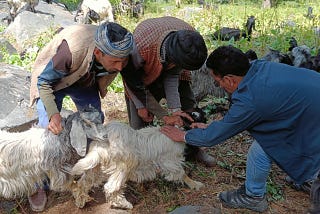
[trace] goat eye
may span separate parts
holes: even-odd
[[[106,135],[103,136],[104,139],[107,139],[108,137],[107,133]]]

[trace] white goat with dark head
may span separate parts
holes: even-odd
[[[126,124],[114,121],[109,123],[104,127],[107,133],[108,139],[105,144],[99,144],[97,143],[91,144],[88,154],[75,165],[72,170],[72,175],[82,175],[78,182],[79,192],[87,192],[91,187],[87,184],[91,182],[92,186],[100,184],[107,181],[104,185],[104,190],[107,202],[110,206],[125,209],[132,209],[133,207],[131,203],[127,201],[123,194],[126,183],[129,180],[137,182],[141,182],[155,179],[157,175],[162,175],[166,180],[180,182],[185,182],[191,189],[200,189],[204,185],[189,178],[185,173],[184,168],[184,154],[185,144],[174,142],[159,131],[159,127],[152,127],[135,130]]]
[[[29,195],[33,194],[36,190],[35,183],[40,183],[48,177],[50,180],[50,189],[54,191],[71,191],[77,197],[76,193],[74,189],[78,189],[73,181],[73,179],[69,172],[75,163],[86,154],[87,148],[87,141],[94,140],[104,140],[106,133],[101,123],[100,115],[97,111],[93,112],[89,112],[75,113],[69,116],[66,120],[63,132],[59,135],[54,135],[46,129],[40,128],[32,128],[26,131],[18,133],[12,133],[5,131],[0,131],[0,196],[6,198],[12,198]],[[79,204],[79,198],[75,198]]]

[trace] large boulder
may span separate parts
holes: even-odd
[[[179,207],[174,210],[168,213],[171,214],[184,214],[188,213],[189,214],[221,214],[221,210],[217,208],[209,206],[200,206],[186,205],[188,206],[183,206]]]
[[[17,66],[9,65],[0,62],[0,101],[0,129],[5,129],[11,131],[22,131],[27,129],[31,127],[37,120],[34,108],[29,108],[29,99],[30,77],[30,73],[23,69]]]
[[[60,28],[75,24],[72,13],[61,6],[56,4],[49,4],[45,2],[41,1],[35,8],[37,12],[35,13],[28,11],[24,11],[20,13],[15,17],[14,21],[7,27],[3,33],[3,36],[12,41],[13,46],[17,49],[19,53],[20,53],[32,46],[33,39],[38,37],[42,33],[50,31],[54,31]]]
[[[0,1],[0,20],[2,20],[2,19],[7,17],[9,10],[9,6],[6,1]],[[1,23],[0,21],[0,25],[2,25]]]
[[[11,43],[7,40],[3,38],[0,38],[0,51],[1,49],[0,56],[0,61],[2,61],[4,56],[2,52],[3,51],[9,54],[9,55],[16,54],[17,54],[17,51]]]

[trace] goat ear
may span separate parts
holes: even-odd
[[[70,133],[70,139],[72,147],[74,148],[81,157],[83,157],[86,155],[87,145],[87,137],[82,125],[80,121],[78,120],[73,120],[72,123],[72,125]]]

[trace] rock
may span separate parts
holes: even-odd
[[[195,206],[187,205],[189,206],[184,206],[177,208],[173,211],[168,214],[187,214],[185,213],[192,214],[221,214],[221,210],[214,207],[204,206]]]
[[[22,131],[27,129],[31,127],[37,120],[34,108],[29,108],[29,99],[30,77],[30,73],[17,66],[9,65],[0,62],[0,101],[0,129],[5,129],[11,131]]]
[[[56,4],[47,4],[46,2],[40,1],[36,9],[37,12],[35,13],[28,11],[24,11],[20,13],[15,17],[14,21],[7,27],[3,33],[4,37],[13,39],[16,42],[12,45],[18,50],[19,53],[32,46],[33,39],[41,34],[50,30],[56,30],[61,27],[65,27],[70,25],[75,24],[72,13],[64,8]]]
[[[0,1],[0,26],[3,25],[5,25],[5,22],[2,22],[2,19],[7,17],[9,11],[9,7],[6,1]]]
[[[0,51],[1,49],[0,56],[0,61],[2,61],[3,57],[2,50],[6,50],[4,51],[11,55],[13,54],[17,54],[17,50],[5,39],[4,38],[0,38]]]

